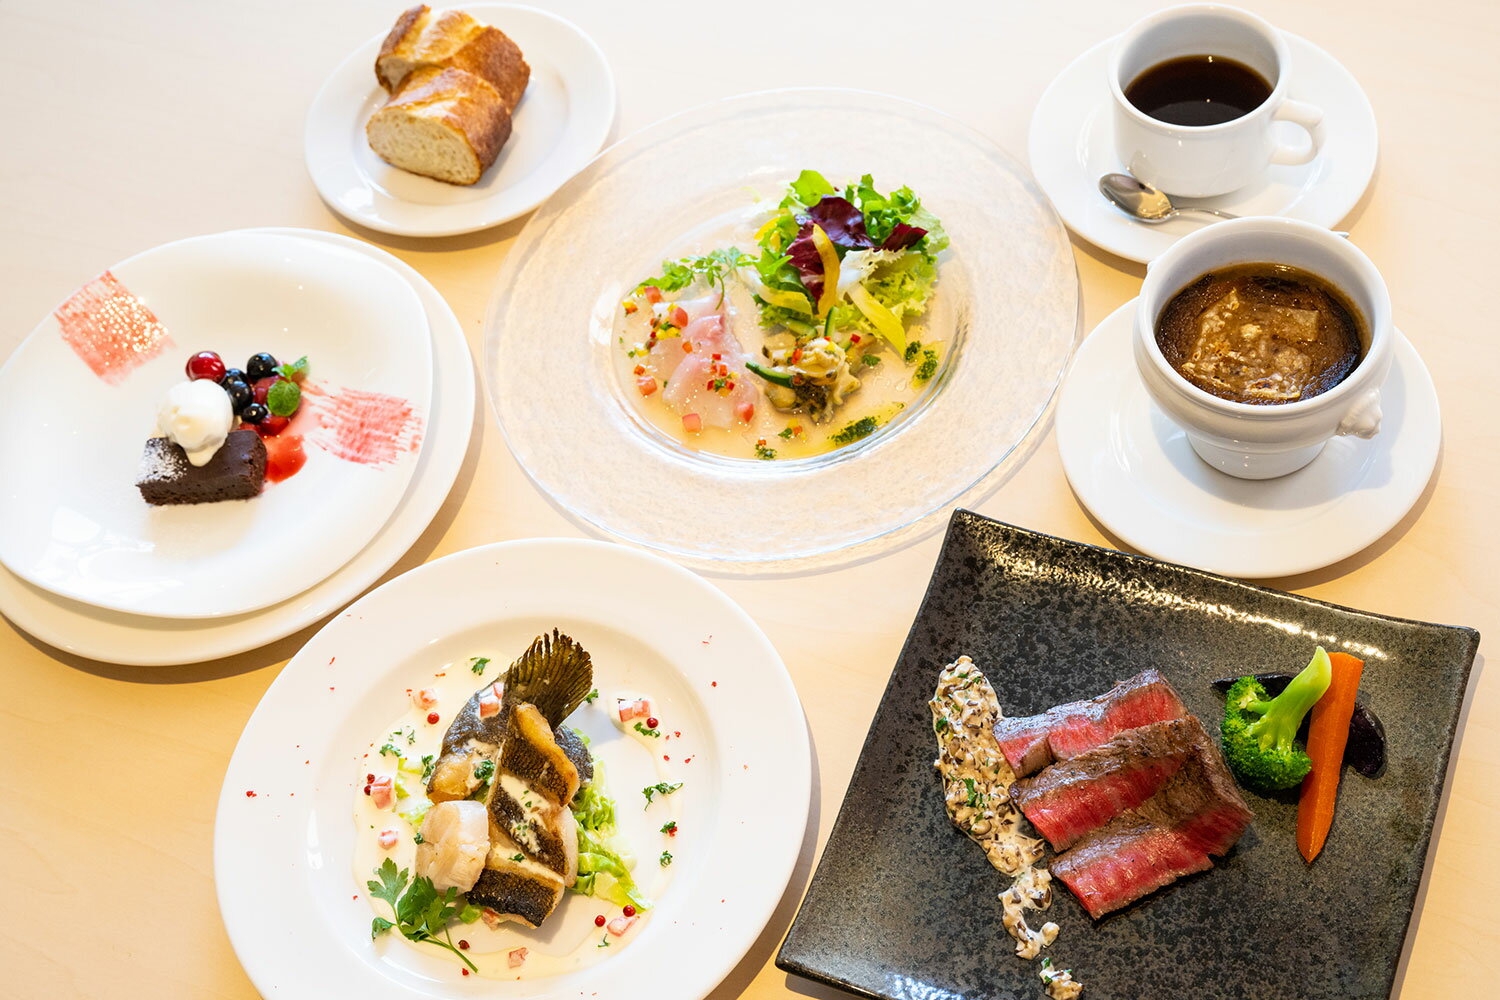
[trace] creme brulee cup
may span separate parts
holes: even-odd
[[[1302,164],[1315,158],[1323,141],[1322,110],[1290,98],[1288,91],[1289,50],[1283,35],[1264,20],[1242,9],[1216,4],[1193,4],[1168,8],[1139,21],[1120,36],[1110,54],[1108,83],[1113,101],[1114,142],[1117,155],[1133,175],[1174,196],[1211,197],[1235,191],[1262,176],[1269,164]],[[1261,105],[1234,120],[1211,125],[1178,125],[1156,119],[1132,105],[1124,91],[1143,71],[1167,60],[1201,54],[1234,59],[1259,73],[1273,88]],[[1297,124],[1309,135],[1307,144],[1285,145],[1275,137],[1274,123],[1283,120]]]
[[[1151,398],[1185,433],[1194,451],[1214,468],[1244,479],[1267,479],[1289,474],[1312,462],[1334,435],[1370,438],[1380,431],[1380,392],[1391,368],[1393,331],[1389,295],[1383,279],[1369,258],[1348,241],[1317,225],[1278,217],[1255,217],[1215,223],[1180,240],[1148,265],[1134,317],[1133,351],[1137,369]],[[1163,309],[1178,292],[1208,272],[1248,262],[1289,265],[1317,275],[1344,294],[1363,320],[1363,357],[1344,380],[1320,395],[1280,404],[1251,404],[1223,399],[1195,386],[1170,365],[1157,343],[1156,326]]]

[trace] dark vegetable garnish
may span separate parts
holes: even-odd
[[[1384,772],[1386,761],[1386,741],[1383,725],[1376,714],[1364,704],[1362,698],[1357,698],[1355,711],[1350,724],[1350,734],[1344,757],[1345,763],[1367,778],[1379,778]],[[1292,675],[1284,673],[1265,673],[1254,675],[1272,697],[1278,695],[1291,680]],[[1213,687],[1221,693],[1225,693],[1238,677],[1227,677],[1214,680]],[[1306,740],[1305,724],[1298,738]]]
[[[880,249],[885,250],[903,250],[912,246],[926,235],[928,231],[923,228],[912,226],[905,223],[898,223],[881,244]]]

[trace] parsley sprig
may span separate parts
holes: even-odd
[[[661,782],[643,789],[643,793],[646,799],[648,806],[653,800],[653,796],[657,794],[665,795],[669,795],[680,789],[683,783],[679,782],[671,783]]]
[[[654,286],[664,292],[675,292],[687,287],[700,278],[708,285],[718,287],[722,302],[725,275],[740,266],[751,263],[755,259],[733,247],[716,249],[707,255],[682,257],[675,261],[663,261],[661,276],[646,279],[637,286],[636,293],[647,286]]]
[[[472,971],[477,972],[477,968],[452,941],[448,926],[451,920],[457,919],[464,923],[472,923],[480,917],[480,910],[461,898],[456,887],[450,887],[443,893],[438,893],[429,877],[419,876],[408,885],[408,870],[398,868],[392,859],[387,858],[376,872],[379,880],[369,880],[366,884],[371,895],[388,903],[394,912],[395,921],[378,916],[373,919],[371,937],[375,938],[394,927],[409,940],[418,943],[428,942],[451,951]]]

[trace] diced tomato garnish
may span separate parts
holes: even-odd
[[[736,406],[736,413],[740,420],[748,423],[753,419],[755,407],[753,402],[749,401],[741,401]]]
[[[644,366],[639,364],[634,367],[633,372],[636,376],[640,376],[645,374],[646,370]]]
[[[393,829],[385,829],[377,837],[377,842],[380,847],[385,850],[390,850],[396,845],[398,838],[397,832]]]
[[[648,396],[654,393],[657,389],[657,383],[654,377],[649,376],[638,378],[636,383],[639,391],[644,396]]]
[[[692,353],[694,349],[692,342],[684,339],[682,343],[682,348],[685,353]]]
[[[684,327],[688,324],[688,315],[684,309],[680,306],[674,306],[669,314],[671,322],[679,328]]]
[[[699,432],[702,428],[702,420],[700,415],[696,413],[689,413],[682,416],[682,422],[685,429],[690,432]]]
[[[432,688],[424,688],[412,694],[412,700],[420,709],[429,710],[435,707],[438,703],[438,696],[436,690]]]
[[[622,722],[627,722],[632,719],[650,716],[651,708],[649,700],[645,699],[630,700],[626,699],[617,699],[617,714]]]
[[[608,932],[616,936],[623,936],[639,918],[635,916],[628,917],[622,916],[618,916],[608,921],[607,928]]]
[[[394,780],[392,775],[380,775],[370,785],[370,794],[374,805],[379,809],[386,809],[391,807],[395,799]]]
[[[641,289],[641,293],[646,300],[654,304],[662,301],[663,297],[662,292],[657,287],[648,285]]]
[[[508,968],[515,968],[519,967],[525,962],[528,953],[528,949],[523,947],[510,950],[507,955]]]
[[[858,343],[861,341],[861,337],[856,333],[851,334],[851,343]]]
[[[481,719],[494,717],[499,714],[501,707],[501,701],[491,689],[480,695],[478,703],[479,715]]]
[[[631,315],[638,311],[638,305],[632,301],[627,300],[623,302],[623,309],[626,315]]]

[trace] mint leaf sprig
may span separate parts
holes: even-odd
[[[407,886],[409,870],[398,868],[392,859],[387,858],[376,872],[379,881],[369,880],[366,884],[371,895],[391,905],[395,921],[378,916],[372,920],[372,939],[395,927],[409,940],[418,943],[431,943],[452,952],[472,971],[477,973],[477,967],[452,941],[448,925],[455,918],[464,923],[472,923],[480,917],[480,910],[461,898],[456,887],[450,887],[443,893],[438,893],[429,877],[419,876]]]

